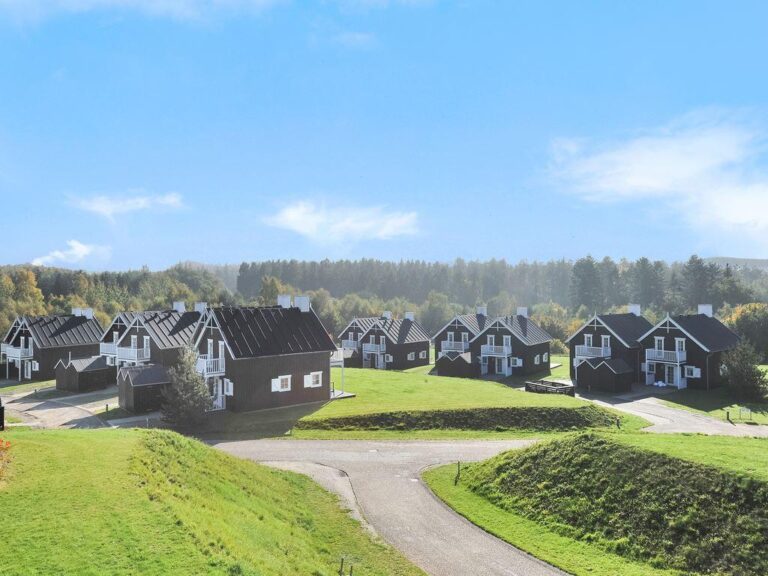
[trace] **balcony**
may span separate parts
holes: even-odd
[[[27,345],[27,347],[17,347],[7,344],[4,349],[4,353],[9,360],[21,360],[28,359],[33,357],[33,348],[31,344]]]
[[[656,362],[679,363],[685,362],[687,358],[686,351],[672,351],[653,349],[646,349],[646,362]]]
[[[120,362],[124,361],[131,362],[141,362],[150,360],[150,349],[126,347],[117,347],[117,361]]]
[[[102,342],[99,346],[99,351],[100,355],[105,356],[117,356],[117,345],[113,342],[108,342],[106,343]]]
[[[440,347],[440,351],[444,353],[447,352],[466,352],[469,348],[469,343],[461,341],[451,341],[447,340],[441,342]]]
[[[383,344],[363,343],[362,349],[363,353],[367,353],[380,354],[386,352],[386,346],[387,345]]]
[[[201,374],[205,377],[219,375],[223,375],[225,372],[225,357],[217,358],[209,358],[208,355],[199,355],[196,364],[197,372]]]
[[[511,346],[498,346],[485,344],[481,346],[481,355],[486,356],[491,356],[506,357],[512,354]]]
[[[603,357],[607,358],[611,356],[611,347],[598,347],[582,345],[577,345],[575,349],[575,356],[585,358],[598,358]]]
[[[357,350],[359,347],[359,341],[353,340],[342,340],[342,349]]]

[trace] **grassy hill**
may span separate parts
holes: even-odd
[[[200,443],[167,431],[15,431],[5,434],[11,442],[10,461],[0,492],[0,508],[6,529],[0,539],[0,574],[13,575],[77,574],[82,575],[175,575],[208,574],[261,576],[295,574],[319,576],[337,574],[341,557],[355,565],[355,575],[411,575],[424,574],[390,548],[372,540],[338,505],[337,499],[303,476],[270,469],[223,454]]]
[[[675,436],[659,441],[652,435],[612,435],[582,434],[513,452],[464,468],[459,486],[453,486],[455,467],[432,470],[424,476],[437,493],[459,512],[491,532],[576,575],[705,574],[762,575],[768,573],[768,489],[766,460],[746,473],[736,467],[737,458],[749,459],[768,447],[767,441],[751,439],[717,439],[710,445],[696,437]],[[718,448],[735,452],[725,460],[705,456]]]
[[[297,432],[306,434],[310,430],[329,431],[437,431],[447,435],[450,430],[483,431],[525,430],[532,431],[559,431],[580,428],[613,426],[618,415],[623,421],[625,427],[639,428],[648,424],[642,419],[610,411],[568,396],[526,393],[492,381],[434,376],[412,372],[384,371],[365,369],[345,369],[345,391],[356,393],[356,397],[332,402],[297,422]],[[341,371],[335,368],[332,376],[336,387],[340,387]]]

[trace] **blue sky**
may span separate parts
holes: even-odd
[[[182,260],[228,263],[275,258],[489,259],[532,260],[580,256],[679,259],[692,254],[755,257],[768,255],[768,171],[766,107],[768,100],[768,5],[763,2],[532,2],[349,0],[314,2],[245,0],[0,0],[0,195],[3,207],[4,263],[32,262],[90,269],[161,268]]]

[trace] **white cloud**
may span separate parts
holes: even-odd
[[[68,248],[64,250],[54,250],[45,255],[32,260],[32,264],[36,266],[46,266],[56,264],[72,264],[81,262],[87,258],[94,257],[105,260],[109,258],[111,251],[110,247],[90,244],[85,244],[76,240],[69,240],[67,243]]]
[[[370,48],[376,45],[377,39],[374,34],[361,32],[346,31],[336,34],[333,38],[334,42],[348,48],[352,48],[361,49]]]
[[[73,14],[113,10],[130,11],[156,17],[165,17],[180,20],[196,20],[217,12],[257,12],[270,7],[282,0],[0,0],[0,12],[18,20],[36,20],[58,14]]]
[[[292,231],[320,244],[337,244],[343,242],[356,242],[362,240],[386,240],[405,235],[414,235],[417,231],[417,212],[391,212],[380,206],[366,207],[336,206],[319,206],[311,202],[299,201],[286,206],[274,215],[265,218],[265,224]]]
[[[181,194],[171,193],[163,195],[148,195],[141,193],[128,193],[128,195],[112,196],[99,195],[85,198],[76,198],[71,201],[79,209],[97,214],[113,221],[116,215],[143,210],[154,209],[178,209],[183,207]]]
[[[768,177],[766,151],[768,132],[756,115],[718,110],[705,110],[689,114],[669,124],[611,142],[596,142],[587,140],[561,139],[553,142],[552,173],[570,191],[591,202],[636,202],[650,211],[663,211],[677,215],[682,223],[709,236],[717,233],[724,239],[736,233],[742,238],[746,235],[768,248]]]

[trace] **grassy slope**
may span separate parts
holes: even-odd
[[[336,573],[339,560],[344,554],[354,559],[356,573],[376,575],[410,575],[423,574],[391,549],[372,541],[357,523],[338,507],[338,500],[303,476],[273,470],[229,456],[169,432],[153,431],[104,430],[100,431],[13,431],[6,434],[13,444],[9,479],[0,493],[0,509],[7,529],[0,540],[0,573],[5,575],[68,574],[139,574],[146,575],[239,574],[267,576],[288,574],[329,575]]]
[[[602,445],[584,437],[536,447],[527,452],[509,453],[480,464],[465,466],[459,486],[454,486],[455,465],[428,471],[424,478],[442,499],[464,516],[498,536],[576,575],[623,575],[671,573],[671,567],[719,564],[724,573],[760,574],[766,561],[763,507],[768,498],[767,485],[736,479],[745,474],[764,481],[768,478],[767,441],[762,439],[709,437],[685,435],[613,434],[610,438],[644,451],[628,451],[615,444]],[[643,506],[625,505],[625,501],[643,501]],[[655,566],[638,563],[645,555]],[[736,476],[718,473],[717,469],[740,473]],[[618,557],[616,551],[633,559]]]
[[[690,389],[681,390],[661,397],[661,401],[673,407],[707,414],[715,418],[726,421],[726,411],[729,411],[731,420],[735,422],[748,422],[749,418],[741,419],[739,415],[739,405],[752,409],[751,421],[758,424],[768,425],[768,403],[740,403],[732,398],[727,388],[723,387],[717,389],[709,391]]]
[[[3,381],[4,385],[0,385],[0,395],[12,395],[32,392],[35,390],[42,390],[55,388],[55,380],[42,381],[36,382],[27,382],[21,383],[12,380],[8,381]]]

